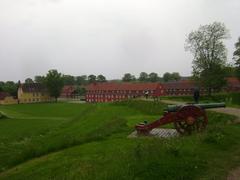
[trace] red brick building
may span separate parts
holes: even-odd
[[[228,92],[240,92],[240,80],[235,77],[231,77],[227,78],[227,86],[225,90]]]
[[[181,80],[183,81],[179,81],[173,82],[163,83],[163,85],[166,97],[167,96],[176,96],[193,95],[194,89],[198,87],[197,86],[194,81],[188,80]],[[200,94],[205,94],[206,92],[207,91],[203,88],[200,89]]]
[[[87,102],[104,102],[117,101],[137,97],[145,96],[147,92],[150,97],[169,96],[193,96],[194,89],[198,87],[194,81],[188,80],[182,80],[177,82],[159,83],[97,83],[87,86],[87,92],[85,97]],[[223,90],[230,92],[240,92],[240,81],[236,78],[227,78],[227,86]],[[207,90],[203,88],[200,88],[200,94],[203,95],[207,93]]]
[[[118,101],[126,99],[144,96],[147,94],[152,97],[156,97],[164,95],[164,91],[163,86],[159,83],[95,83],[88,86],[87,85],[86,101],[89,102],[105,102]]]
[[[61,93],[60,97],[63,98],[71,98],[75,95],[76,89],[76,87],[72,85],[65,85],[62,90]]]

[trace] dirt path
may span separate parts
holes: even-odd
[[[222,113],[223,113],[236,116],[238,118],[234,121],[236,121],[236,123],[240,123],[240,109],[238,108],[227,107],[225,108],[221,108],[211,109],[211,111]],[[240,180],[240,167],[236,167],[238,168],[233,169],[229,174],[227,178],[227,180]],[[177,105],[184,104],[184,102],[181,102],[169,100],[161,100],[161,102],[168,104],[175,104]]]

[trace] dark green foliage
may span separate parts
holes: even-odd
[[[141,82],[147,82],[149,78],[149,75],[145,72],[141,72],[139,76],[139,79],[137,79]]]
[[[225,85],[224,80],[225,77],[224,72],[224,66],[226,62],[227,57],[226,48],[222,41],[229,37],[228,32],[224,24],[218,22],[214,22],[214,23],[198,27],[199,29],[190,33],[186,41],[186,50],[188,50],[192,53],[194,58],[193,61],[193,75],[197,81],[199,81],[204,87],[208,89],[209,95],[211,95],[212,89],[221,89]]]
[[[74,76],[68,75],[64,75],[62,76],[64,84],[65,85],[74,85],[75,84],[75,80]]]
[[[165,73],[164,73],[163,77],[163,81],[166,82],[173,81],[177,81],[181,79],[181,77],[179,73],[177,72],[175,72],[171,73],[167,72]]]
[[[77,76],[76,79],[76,84],[79,85],[86,85],[88,83],[87,80],[87,76],[85,75],[81,75],[83,76]]]
[[[36,83],[44,83],[45,79],[45,77],[43,76],[35,76],[34,81]]]
[[[27,78],[26,80],[25,78],[25,83],[31,84],[29,83],[34,83],[34,82],[31,78]]]
[[[240,38],[239,38],[237,43],[235,45],[236,50],[235,50],[233,55],[234,55],[235,64],[237,69],[236,68],[236,73],[239,79],[240,79]]]
[[[157,73],[155,73],[153,72],[149,74],[149,81],[151,82],[155,82],[159,81],[159,78]]]
[[[62,89],[64,85],[64,81],[61,73],[57,73],[59,72],[56,70],[50,70],[46,76],[45,81],[45,83],[49,92],[51,96],[55,98],[57,102],[57,99],[60,95]]]
[[[1,82],[0,85],[0,91],[2,91],[6,92],[15,97],[17,96],[17,94],[18,84],[12,81],[6,81],[8,82],[3,83],[5,82]]]
[[[122,79],[122,81],[127,82],[136,81],[136,80],[135,76],[129,73],[128,73],[124,74],[124,75]]]
[[[97,79],[95,78],[98,78],[94,75],[89,75],[87,79],[88,79],[88,83],[95,83]]]
[[[97,77],[97,81],[100,82],[106,82],[106,77],[102,75],[98,75]]]

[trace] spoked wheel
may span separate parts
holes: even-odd
[[[180,110],[176,112],[176,117],[174,121],[174,125],[176,129],[180,134],[184,135],[188,135],[195,131],[196,132],[201,132],[206,128],[208,121],[206,114],[204,110],[197,106],[191,105],[193,106],[184,106],[179,109]]]

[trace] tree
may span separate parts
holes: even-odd
[[[50,94],[50,96],[54,97],[57,102],[57,99],[60,95],[62,89],[64,85],[63,78],[62,74],[60,72],[59,74],[57,70],[49,70],[47,76],[46,74],[45,82],[48,90]]]
[[[12,81],[9,81],[5,82],[2,88],[2,89],[4,92],[8,92],[9,94],[13,96],[17,96],[17,93],[18,85]]]
[[[89,75],[88,78],[88,83],[95,83],[96,81],[96,76],[94,75]]]
[[[138,80],[142,82],[147,82],[149,77],[148,78],[148,74],[145,72],[141,72]]]
[[[240,79],[240,37],[239,37],[238,41],[235,45],[236,51],[235,49],[233,56],[234,54],[234,58],[236,67],[236,73],[239,79]]]
[[[106,82],[106,77],[102,75],[98,75],[97,77],[97,81],[100,82]]]
[[[85,75],[81,75],[83,76],[77,76],[76,79],[76,84],[79,85],[86,85],[87,83],[87,76]]]
[[[74,85],[75,84],[75,80],[74,76],[68,75],[63,75],[63,79],[64,85]]]
[[[34,80],[36,84],[37,83],[44,83],[45,79],[45,77],[43,76],[35,76]]]
[[[179,81],[181,78],[180,74],[178,72],[174,72],[170,75],[172,76],[172,80],[177,81]]]
[[[224,68],[225,76],[228,77],[234,77],[236,74],[236,67],[235,67],[231,64],[227,64]]]
[[[227,56],[226,48],[223,41],[229,37],[228,31],[223,23],[215,22],[208,25],[200,26],[199,29],[190,33],[186,41],[186,50],[190,51],[194,55],[193,64],[193,77],[208,90],[210,96],[213,89],[219,89],[225,85],[223,73],[223,69],[226,62]]]
[[[81,96],[85,95],[86,93],[86,89],[85,88],[77,87],[76,90],[77,94]]]
[[[149,81],[152,82],[157,82],[159,79],[158,74],[153,72],[149,74]]]
[[[167,73],[164,73],[163,78],[164,82],[168,82],[172,80],[172,77],[170,73],[169,72],[165,72]]]
[[[26,80],[25,78],[25,83],[30,84],[30,83],[34,83],[34,82],[31,78],[27,78]]]
[[[136,80],[135,76],[130,74],[131,73],[127,73],[123,75],[125,76],[122,78],[122,81],[127,82],[135,81]]]
[[[2,92],[4,87],[4,82],[0,81],[0,92]]]

